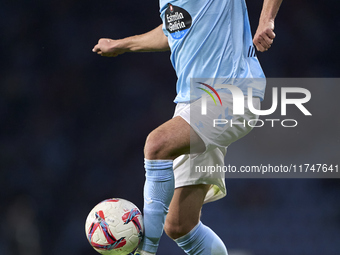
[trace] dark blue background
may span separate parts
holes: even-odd
[[[173,115],[176,77],[169,61],[169,53],[128,53],[113,59],[100,57],[90,51],[100,37],[119,38],[148,31],[160,24],[157,1],[41,1],[16,1],[2,0],[0,4],[0,45],[1,49],[0,76],[0,255],[38,255],[42,254],[85,255],[96,254],[85,239],[84,222],[88,213],[97,202],[110,197],[123,197],[142,207],[142,190],[144,181],[143,146],[148,133]],[[281,255],[334,255],[339,253],[340,217],[340,184],[338,179],[227,179],[229,195],[224,199],[203,207],[202,220],[219,234],[230,250],[230,254]],[[278,16],[275,30],[277,37],[270,51],[257,54],[268,77],[339,77],[340,66],[338,1],[296,0],[284,1]],[[311,94],[318,99],[324,110],[320,116],[313,116],[314,123],[306,125],[298,131],[286,134],[284,129],[276,129],[272,132],[254,130],[248,137],[232,146],[227,157],[228,163],[253,164],[252,158],[278,164],[290,164],[292,158],[301,163],[320,157],[321,163],[339,163],[340,149],[338,87],[320,86],[320,91]],[[161,241],[160,255],[184,254],[165,235]],[[248,1],[251,23],[255,33],[262,1]],[[249,157],[239,157],[246,151],[257,152]]]

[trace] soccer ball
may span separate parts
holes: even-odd
[[[93,208],[86,219],[85,230],[87,238],[93,248],[98,252],[105,255],[126,255],[134,251],[142,240],[144,228],[142,215],[139,209],[132,203],[124,199],[118,198],[114,198],[112,199],[108,199],[101,202]]]

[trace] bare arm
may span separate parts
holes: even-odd
[[[264,0],[262,10],[260,17],[259,24],[253,40],[253,42],[258,50],[262,52],[268,50],[271,46],[276,35],[275,36],[274,29],[274,21],[278,11],[282,2],[282,0]]]
[[[169,50],[169,47],[167,38],[164,34],[162,30],[162,25],[160,25],[152,30],[144,34],[138,35],[133,36],[122,39],[114,40],[107,38],[102,38],[99,40],[97,45],[95,45],[92,51],[103,56],[111,57],[115,57],[126,52],[146,52],[161,51],[165,51]]]

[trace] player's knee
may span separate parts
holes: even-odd
[[[164,232],[172,239],[177,239],[185,235],[191,231],[195,226],[196,225],[191,226],[190,224],[185,225],[183,224],[176,224],[165,221],[164,228]]]
[[[157,132],[153,131],[147,137],[144,149],[144,154],[146,159],[154,160],[159,159],[172,159],[166,147],[166,142],[162,136]]]

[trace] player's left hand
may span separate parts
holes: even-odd
[[[260,21],[260,22],[254,37],[253,42],[257,49],[257,50],[262,52],[266,51],[270,48],[272,44],[274,39],[276,36],[274,32],[274,21]]]

